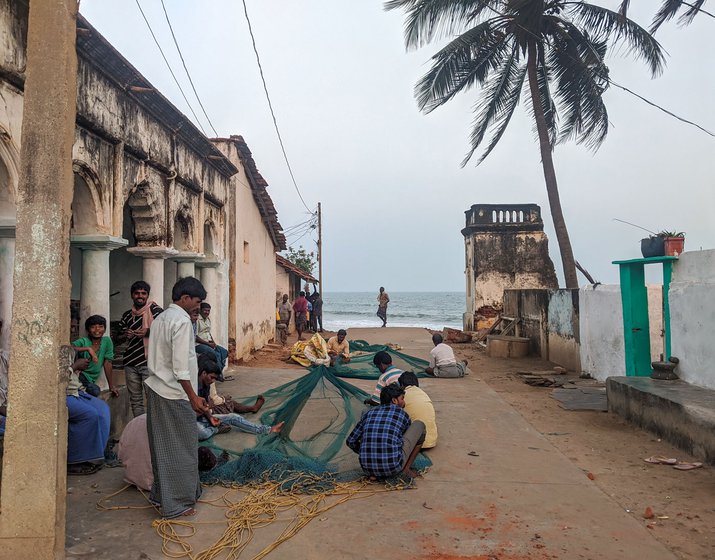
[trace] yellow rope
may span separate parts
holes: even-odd
[[[333,508],[352,499],[366,498],[382,492],[412,488],[412,483],[399,482],[383,486],[371,484],[365,479],[349,482],[333,482],[328,474],[323,476],[303,473],[290,473],[286,479],[279,481],[265,481],[242,485],[234,483],[223,485],[228,489],[222,495],[211,500],[200,500],[204,505],[225,508],[226,521],[214,522],[199,522],[182,519],[157,519],[151,523],[162,540],[162,553],[169,558],[188,558],[192,560],[213,560],[220,557],[229,560],[236,560],[252,541],[256,530],[281,519],[281,514],[294,511],[287,519],[288,524],[278,537],[254,556],[252,560],[261,560],[284,542],[294,536],[312,520]],[[212,525],[227,525],[221,537],[210,547],[196,554],[188,540],[197,533],[197,525]],[[105,511],[131,509],[147,509],[155,506],[106,506],[105,502],[128,489],[129,485],[99,500],[97,508]],[[327,487],[325,491],[312,493],[304,489]],[[145,493],[140,490],[143,496],[148,499]]]

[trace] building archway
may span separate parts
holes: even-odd
[[[10,340],[10,327],[12,319],[13,284],[15,252],[16,195],[18,176],[16,164],[4,142],[0,141],[0,184],[0,321],[2,321],[3,327],[0,332],[0,348],[9,350]]]

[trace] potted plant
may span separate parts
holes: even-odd
[[[663,256],[665,253],[665,239],[657,234],[641,239],[641,252],[644,258]]]
[[[658,236],[662,238],[664,242],[664,255],[669,256],[677,256],[681,254],[684,248],[685,232],[677,232],[664,230],[658,233]]]

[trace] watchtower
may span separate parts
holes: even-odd
[[[548,239],[544,232],[540,207],[535,204],[476,204],[466,211],[466,226],[462,231],[465,241],[466,308],[463,321],[465,330],[474,330],[477,316],[494,317],[501,311],[504,289],[536,289],[540,288],[555,289],[558,285],[553,263],[548,253]]]

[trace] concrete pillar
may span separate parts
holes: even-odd
[[[215,341],[226,348],[228,343],[227,334],[219,328],[223,323],[223,301],[219,293],[218,268],[221,264],[219,260],[215,258],[203,258],[195,264],[200,269],[200,279],[207,293],[206,301],[212,306],[211,317],[213,334]]]
[[[9,350],[10,334],[10,329],[12,321],[13,280],[14,272],[15,248],[15,226],[0,227],[0,319],[3,323],[3,328],[0,334],[0,348]]]
[[[177,271],[177,280],[184,277],[195,276],[195,263],[192,261],[179,261]]]
[[[177,262],[177,279],[190,276],[196,276],[196,269],[195,265],[198,260],[202,259],[204,255],[200,253],[196,253],[188,251],[178,251],[171,259]]]
[[[48,560],[64,558],[67,430],[66,386],[68,378],[68,354],[59,350],[69,339],[69,236],[73,182],[72,151],[75,135],[77,80],[76,32],[77,0],[57,0],[52,2],[31,2],[27,34],[27,65],[24,89],[20,175],[18,188],[15,265],[11,338],[9,404],[2,473],[0,527],[0,549],[4,558]]]
[[[157,303],[160,307],[164,307],[164,289],[165,283],[164,264],[164,260],[177,254],[176,250],[166,247],[133,247],[128,249],[129,252],[143,258],[143,280],[147,282],[151,288],[150,299]],[[172,302],[168,301],[166,305]]]
[[[128,241],[120,237],[104,235],[76,235],[71,238],[72,245],[82,250],[82,264],[80,306],[80,332],[83,337],[84,322],[91,315],[102,315],[109,323],[110,313],[110,303],[109,299],[110,287],[109,253],[113,249],[126,246]]]

